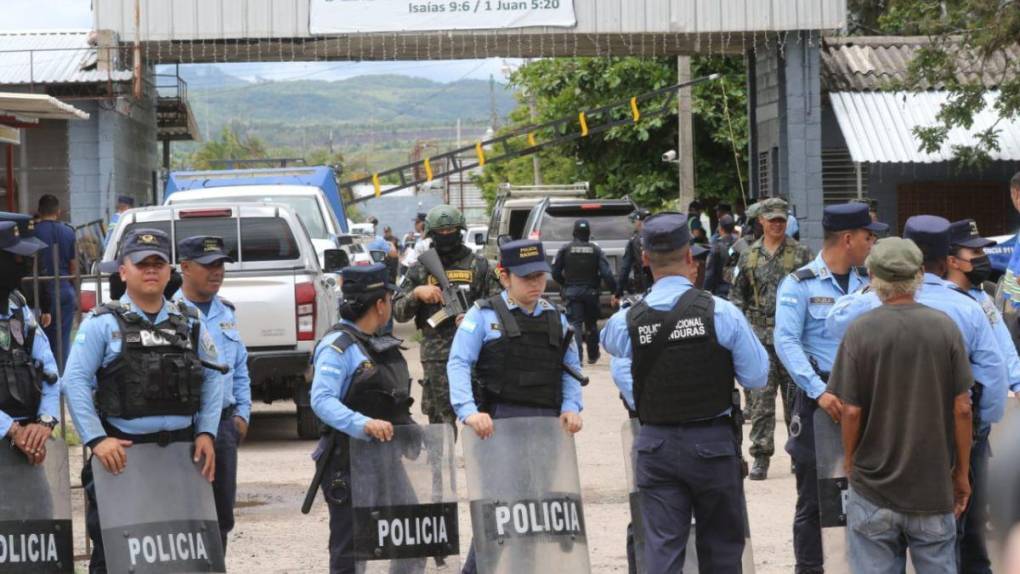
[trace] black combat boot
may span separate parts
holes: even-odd
[[[766,480],[769,466],[770,459],[767,457],[756,457],[753,464],[748,477],[751,480],[758,480],[756,481]]]

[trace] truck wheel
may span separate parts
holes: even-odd
[[[315,439],[319,437],[319,421],[312,408],[304,406],[297,406],[297,429],[299,438],[304,439]]]

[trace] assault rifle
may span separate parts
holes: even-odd
[[[451,284],[438,254],[435,249],[430,249],[419,255],[418,262],[424,266],[428,273],[436,278],[443,295],[443,307],[427,319],[427,323],[434,329],[448,320],[466,313],[470,306],[465,292]]]

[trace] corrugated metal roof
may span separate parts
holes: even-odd
[[[88,45],[88,31],[0,33],[0,85],[91,83],[114,81],[118,82],[129,81],[134,77],[130,70],[117,70],[110,72],[96,69],[97,49]]]
[[[910,63],[920,48],[929,42],[928,37],[843,37],[826,39],[821,53],[822,65],[822,86],[828,91],[879,91],[891,89],[890,83],[906,80]],[[1009,62],[1020,61],[1020,45],[1013,45],[1003,53],[998,53],[985,62],[970,54],[958,58],[958,79],[965,83],[982,82],[987,88],[997,87]],[[945,84],[924,84],[918,89],[933,90],[945,89]]]
[[[950,131],[946,142],[936,154],[919,151],[919,141],[913,134],[913,127],[926,127],[936,125],[936,117],[948,97],[948,92],[942,91],[925,92],[835,92],[829,94],[830,102],[854,162],[871,163],[931,163],[949,161],[953,156],[953,145],[975,145],[974,134],[987,129],[998,121],[998,115],[990,106],[998,96],[998,91],[991,91],[985,95],[986,108],[975,116],[972,128],[968,130],[958,128]],[[1003,119],[997,125],[999,150],[990,153],[993,160],[1020,161],[1020,121]]]
[[[51,119],[66,120],[89,119],[89,114],[71,105],[44,94],[29,94],[0,92],[0,120],[7,115],[17,121],[23,121],[34,122],[40,119]]]

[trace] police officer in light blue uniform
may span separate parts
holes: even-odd
[[[917,244],[925,256],[923,284],[916,297],[918,302],[946,313],[960,328],[967,348],[975,381],[979,383],[975,391],[976,418],[980,419],[979,429],[1001,420],[1004,412],[1008,381],[1006,363],[987,317],[979,304],[950,286],[942,277],[946,272],[947,259],[950,247],[950,223],[943,218],[929,215],[912,216],[906,222],[903,235]],[[839,299],[827,315],[826,329],[834,337],[841,338],[852,321],[862,314],[880,305],[878,297],[872,292],[861,292]]]
[[[378,335],[392,316],[392,298],[395,288],[383,263],[363,267],[349,267],[342,270],[341,321],[318,342],[313,356],[314,374],[310,396],[312,409],[327,428],[313,456],[324,468],[322,490],[328,505],[330,520],[330,574],[353,574],[355,570],[353,552],[353,518],[351,505],[349,444],[351,439],[389,441],[394,437],[394,425],[414,424],[410,414],[410,375],[400,347],[402,341],[389,335]],[[387,477],[391,480],[403,480],[399,477]]]
[[[836,418],[842,405],[836,397],[824,390],[841,339],[826,332],[825,319],[837,299],[862,287],[867,281],[856,269],[864,264],[878,233],[886,232],[888,225],[872,221],[866,204],[848,203],[826,207],[823,213],[824,242],[822,250],[813,261],[785,278],[778,289],[775,320],[774,341],[777,356],[798,387],[791,424],[791,435],[785,447],[795,463],[797,497],[793,534],[797,574],[819,573],[824,572],[817,488],[813,418],[815,410],[820,406]]]
[[[213,489],[223,546],[225,551],[228,535],[234,525],[234,506],[236,498],[237,456],[238,446],[246,436],[251,414],[251,386],[247,363],[248,353],[239,333],[234,304],[218,295],[224,276],[224,264],[235,260],[225,251],[222,236],[192,236],[179,242],[177,252],[183,279],[182,288],[171,298],[199,311],[204,326],[216,345],[220,362],[230,369],[223,377],[222,408],[216,442],[216,473]]]
[[[649,574],[680,572],[683,567],[692,514],[696,520],[699,567],[702,572],[725,573],[740,572],[745,539],[746,509],[743,491],[738,429],[733,414],[740,406],[733,379],[746,388],[761,388],[767,383],[769,356],[742,314],[733,304],[692,286],[688,276],[694,264],[686,215],[662,212],[647,219],[642,229],[643,261],[650,267],[656,282],[641,301],[612,315],[601,334],[602,345],[611,356],[612,377],[629,407],[636,411],[643,426],[634,444],[637,452],[636,480],[641,496],[645,528],[645,567]]]
[[[550,270],[541,241],[520,240],[506,243],[500,247],[501,280],[507,288],[499,294],[476,302],[460,323],[454,338],[447,366],[451,404],[459,420],[484,440],[494,432],[493,419],[541,416],[559,417],[566,431],[575,433],[581,430],[582,393],[580,383],[564,371],[562,363],[580,374],[580,358],[565,315],[542,297]],[[464,574],[474,574],[476,567],[473,545],[463,568]],[[472,374],[477,378],[479,405],[472,387]]]
[[[111,216],[107,226],[106,235],[104,239],[104,246],[112,236],[116,227],[119,223],[122,214],[126,211],[134,207],[135,201],[133,197],[125,195],[120,195],[117,197],[116,210]]]
[[[215,441],[222,407],[222,374],[201,364],[218,362],[217,348],[195,310],[167,301],[162,294],[170,278],[170,239],[162,230],[134,229],[124,239],[119,270],[128,290],[119,300],[98,307],[82,322],[74,341],[62,381],[74,423],[83,441],[111,474],[120,474],[130,458],[132,444],[184,442],[195,442],[194,461],[202,463],[201,473],[212,483],[215,466]],[[107,571],[91,464],[86,460],[81,477],[89,502],[86,517],[87,530],[94,543],[89,572]],[[169,370],[162,368],[163,360],[171,360],[185,368]]]
[[[946,278],[952,288],[957,288],[980,304],[991,326],[1000,350],[1006,363],[1009,384],[1012,388],[1020,385],[1020,358],[1001,315],[992,298],[982,289],[982,285],[990,276],[992,269],[990,260],[984,249],[997,243],[981,236],[974,220],[966,219],[951,223],[950,229],[950,250],[947,262],[948,270]],[[988,552],[985,537],[986,525],[988,521],[987,498],[988,461],[990,454],[988,435],[990,428],[987,424],[983,429],[976,429],[971,452],[971,479],[972,493],[966,509],[958,521],[959,528],[957,540],[959,547],[960,571],[970,574],[991,574],[991,562]]]
[[[46,456],[45,443],[61,416],[59,402],[60,386],[57,379],[57,365],[44,332],[40,327],[20,291],[22,278],[28,273],[30,259],[46,245],[35,239],[21,237],[16,222],[3,220],[0,224],[0,437],[10,440],[12,447],[19,448],[34,465],[43,462]],[[17,493],[6,492],[3,496],[13,496]]]

